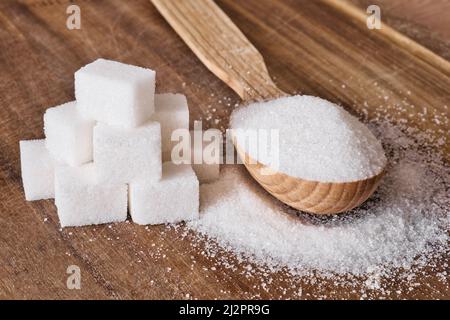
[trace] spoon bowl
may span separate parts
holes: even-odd
[[[283,173],[271,171],[268,167],[254,160],[247,154],[235,143],[235,147],[246,168],[253,178],[268,192],[276,198],[286,204],[298,210],[316,214],[325,215],[341,213],[352,209],[360,205],[364,202],[371,196],[378,186],[385,172],[385,170],[374,176],[367,179],[341,183],[313,181],[292,177]]]

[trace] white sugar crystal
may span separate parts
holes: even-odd
[[[79,226],[124,221],[127,216],[127,184],[117,184],[99,183],[97,178],[95,166],[91,163],[79,167],[57,166],[55,170],[55,203],[57,207],[61,226],[63,227],[72,226]]]
[[[155,94],[155,112],[152,117],[152,120],[160,122],[161,130],[162,152],[167,152],[171,150],[174,144],[171,140],[172,132],[177,129],[182,129],[189,130],[189,111],[187,101],[185,95],[179,94],[166,93],[164,94]]]
[[[42,138],[41,140],[34,140],[20,141],[20,153],[22,178],[25,195],[26,200],[30,201],[43,199],[54,198],[54,167],[56,162],[50,155],[48,151],[45,147],[45,142]]]
[[[72,101],[52,108],[47,109],[44,115],[44,129],[46,138],[45,143],[47,148],[52,156],[56,159],[72,166],[77,166],[92,161],[92,136],[94,123],[96,122],[82,118],[78,111],[76,102]]]
[[[342,108],[328,101],[313,96],[292,96],[264,102],[254,103],[236,110],[232,113],[231,124],[233,129],[248,129],[279,130],[279,167],[273,169],[291,176],[313,181],[330,182],[347,182],[369,178],[381,172],[386,164],[386,158],[381,145],[366,126],[352,116]],[[258,151],[258,148],[247,148],[245,136],[237,135],[237,144],[245,149],[250,156],[263,164],[271,166],[272,162],[268,155]]]
[[[390,157],[386,175],[376,193],[362,206],[346,214],[332,217],[318,217],[293,210],[282,204],[262,189],[243,168],[224,166],[218,181],[200,186],[201,198],[200,219],[187,225],[219,243],[221,247],[236,253],[239,257],[276,270],[286,269],[295,274],[307,274],[309,270],[322,275],[350,274],[355,275],[370,274],[377,270],[385,276],[393,275],[396,282],[399,269],[408,272],[414,268],[432,265],[435,259],[445,259],[448,255],[450,204],[448,200],[448,182],[450,178],[450,168],[433,149],[429,150],[418,144],[418,137],[410,138],[390,124],[370,127],[381,137]]]
[[[191,227],[217,241],[223,248],[228,248],[261,265],[268,265],[275,268],[286,267],[294,272],[311,269],[326,272],[361,274],[371,267],[384,264],[396,267],[411,266],[418,254],[430,250],[430,243],[437,247],[446,245],[448,237],[442,227],[446,218],[442,218],[443,209],[433,208],[429,198],[421,196],[418,191],[413,192],[416,199],[410,199],[410,193],[400,187],[412,182],[417,191],[424,178],[416,181],[415,175],[424,168],[416,164],[406,166],[402,162],[387,178],[387,183],[381,186],[379,197],[376,201],[369,202],[366,208],[358,209],[351,215],[328,222],[318,221],[314,224],[308,217],[299,218],[292,212],[283,207],[251,181],[243,169],[225,167],[218,181],[201,186],[201,206],[200,219],[191,223]]]
[[[103,59],[99,59],[81,68],[75,74],[75,94],[80,110],[84,117],[96,120],[113,125],[118,125],[126,127],[135,127],[147,121],[154,111],[155,72],[152,70]]]
[[[155,181],[161,179],[161,149],[160,124],[154,121],[150,121],[139,127],[130,129],[98,123],[94,128],[94,161],[98,170],[98,174],[99,180],[103,182],[124,183],[129,183],[137,180],[150,181]]]
[[[142,225],[151,224],[173,223],[197,219],[199,207],[199,183],[191,167],[186,165],[176,165],[169,162],[163,163],[163,176],[161,181],[149,183],[143,182],[131,183],[129,186],[129,207],[131,216],[134,222]]]

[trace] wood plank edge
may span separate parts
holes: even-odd
[[[436,68],[448,76],[450,76],[450,62],[402,33],[391,27],[385,23],[381,22],[381,29],[376,31],[381,33],[392,41],[396,43],[403,48],[409,50],[422,60],[432,66]],[[367,19],[365,12],[348,1],[346,0],[320,0],[324,3],[331,6],[358,21],[366,23]]]

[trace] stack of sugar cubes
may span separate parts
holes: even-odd
[[[134,222],[141,224],[175,223],[181,221],[196,219],[199,213],[199,182],[191,165],[177,165],[169,161],[163,163],[163,153],[169,153],[172,146],[171,133],[176,129],[189,129],[189,112],[186,97],[180,94],[155,94],[155,74],[152,70],[108,60],[99,59],[75,72],[75,92],[76,100],[48,109],[44,116],[45,139],[20,141],[22,176],[26,200],[33,200],[54,198],[61,226],[77,226],[115,222],[126,220],[128,209]],[[213,170],[208,166],[196,165],[196,173],[210,181],[218,177],[219,167],[218,163]]]

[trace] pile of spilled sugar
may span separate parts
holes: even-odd
[[[223,249],[234,253],[237,257],[264,267],[272,271],[287,270],[293,275],[307,275],[312,272],[323,276],[348,275],[357,276],[374,274],[388,277],[400,269],[413,271],[432,266],[432,262],[448,255],[450,204],[448,198],[450,171],[435,152],[419,147],[417,141],[404,134],[397,128],[388,124],[371,125],[373,130],[382,142],[389,158],[387,174],[375,195],[362,206],[344,215],[320,218],[295,211],[275,200],[253,182],[242,167],[224,167],[219,181],[201,187],[201,218],[197,221],[188,223],[188,227],[218,244]],[[447,275],[442,273],[441,278],[446,279]],[[378,286],[376,281],[369,286]]]
[[[242,148],[253,158],[264,164],[290,176],[314,181],[329,182],[346,182],[366,179],[380,173],[386,165],[386,159],[382,146],[367,127],[356,118],[339,106],[326,100],[317,97],[302,95],[299,95],[255,103],[242,107],[233,112],[230,123],[236,137],[237,143]],[[271,150],[274,146],[271,139],[265,139],[266,147],[261,139],[258,148],[251,147],[251,136],[248,131],[262,130],[276,129],[279,135],[279,161],[274,161]]]

